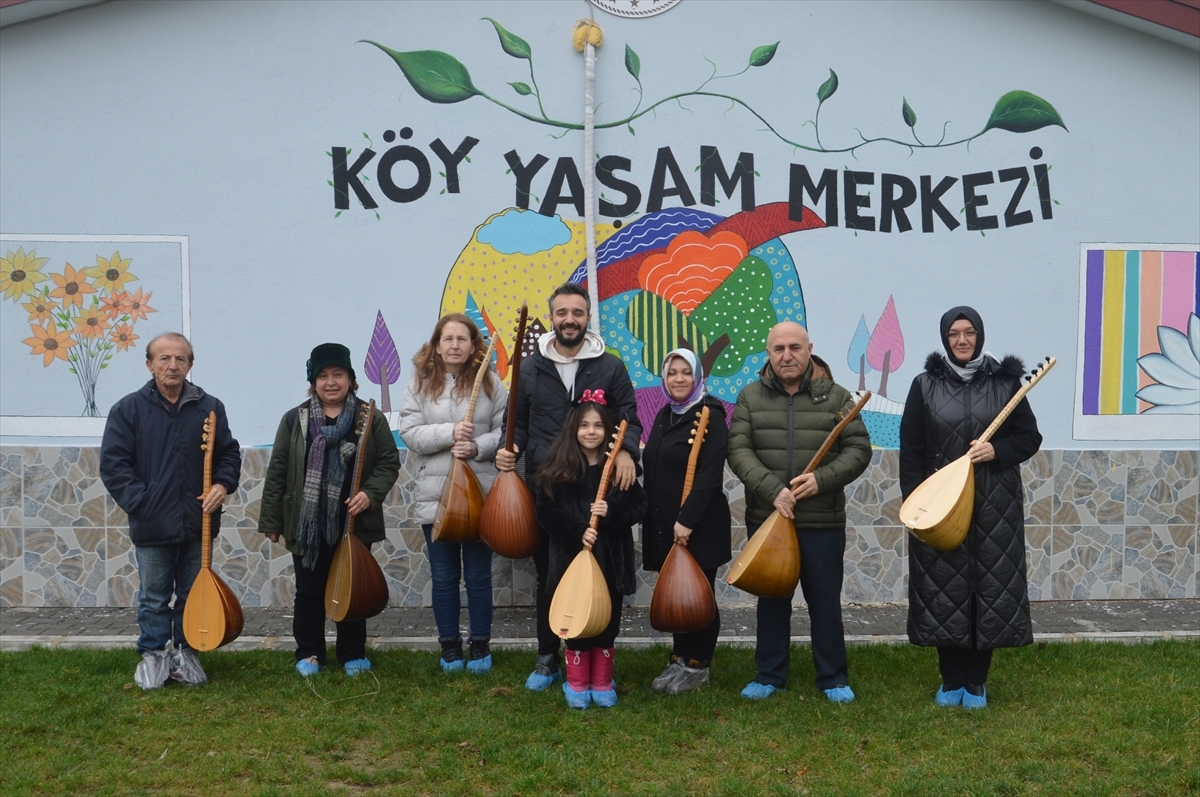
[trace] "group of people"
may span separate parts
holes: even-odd
[[[804,326],[784,321],[770,330],[760,377],[742,390],[727,425],[725,404],[708,393],[702,360],[687,347],[668,352],[661,365],[663,400],[644,443],[632,382],[623,363],[589,327],[592,309],[586,290],[568,282],[548,297],[552,325],[524,365],[516,403],[513,451],[501,447],[509,393],[493,372],[484,373],[471,423],[464,416],[487,348],[479,330],[465,314],[443,316],[414,358],[414,373],[402,400],[400,431],[415,481],[412,512],[424,530],[443,671],[481,673],[491,670],[492,552],[484,543],[435,541],[431,534],[440,495],[455,458],[470,466],[486,492],[500,471],[518,469],[536,497],[540,545],[534,554],[538,651],[525,688],[540,692],[560,681],[569,707],[615,706],[614,655],[624,596],[636,592],[634,525],[642,526],[642,568],[658,571],[673,545],[686,545],[712,587],[719,568],[731,560],[731,513],[722,482],[726,463],[745,486],[747,536],[752,536],[774,510],[794,521],[801,554],[800,586],[809,613],[816,685],[831,702],[853,701],[840,606],[846,533],[845,488],[870,465],[872,444],[860,418],[850,421],[813,472],[802,472],[853,400],[816,355]],[[1013,356],[1000,361],[983,351],[983,321],[972,308],[956,306],[941,319],[942,353],[931,354],[912,386],[901,421],[900,484],[905,498],[935,470],[967,453],[976,467],[977,507],[964,545],[943,553],[910,536],[909,639],[916,645],[937,647],[941,677],[936,704],[982,708],[993,649],[1032,642],[1026,579],[1020,464],[1037,452],[1042,437],[1026,400],[986,444],[976,440],[1019,387],[1023,366]],[[204,673],[182,635],[182,609],[198,569],[200,513],[210,514],[217,529],[221,503],[239,485],[240,455],[220,402],[185,380],[194,356],[185,337],[168,332],[146,347],[151,381],[113,406],[104,435],[100,474],[115,500],[128,513],[140,574],[137,684],[153,689],[169,679],[202,684]],[[323,595],[335,545],[350,514],[356,517],[354,532],[368,547],[384,538],[383,501],[399,475],[399,455],[386,421],[377,415],[370,429],[356,429],[362,406],[347,347],[329,342],[315,348],[306,366],[310,397],[280,421],[263,489],[258,530],[292,552],[295,578],[296,670],[307,678],[325,665]],[[570,563],[586,545],[602,569],[612,604],[609,625],[594,636],[567,640],[565,655],[550,621],[551,596]],[[741,696],[759,701],[785,688],[789,675],[792,596],[757,599],[756,676]],[[651,688],[665,694],[684,694],[706,685],[721,623],[718,611],[707,628],[673,635],[671,657]],[[368,670],[365,620],[337,622],[336,660],[349,676]],[[196,441],[201,417],[217,411],[211,491],[201,496]],[[695,417],[706,406],[711,417],[686,500],[684,481]],[[351,495],[355,455],[367,435],[360,489]],[[607,456],[614,458],[610,489],[596,495]],[[460,583],[467,589],[468,637],[460,629]],[[620,422],[628,426],[621,449],[607,452]]]

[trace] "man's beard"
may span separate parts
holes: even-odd
[[[569,338],[565,332],[558,327],[554,327],[554,332],[556,341],[565,348],[573,348],[582,343],[586,335],[587,327],[581,327],[578,332],[576,338]]]

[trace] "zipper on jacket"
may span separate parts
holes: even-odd
[[[794,471],[794,399],[796,394],[789,394],[788,398],[789,406],[788,450],[788,486],[790,486],[790,481],[793,477]]]
[[[976,543],[975,536],[971,532],[971,528],[974,524],[974,511],[968,527],[968,544],[969,548],[968,571],[968,602],[969,642],[971,649],[975,649],[978,605],[976,599]],[[975,436],[972,430],[974,425],[971,384],[967,382],[964,393],[966,408],[966,417],[968,436],[968,449],[971,441]]]

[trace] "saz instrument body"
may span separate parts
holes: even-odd
[[[584,548],[574,559],[562,577],[553,597],[550,609],[550,626],[563,639],[585,638],[595,636],[607,627],[611,619],[611,599],[601,567],[591,550]]]
[[[965,539],[973,514],[975,493],[974,486],[974,467],[968,455],[964,454],[947,466],[938,470],[918,486],[903,503],[899,515],[900,521],[923,542],[940,551],[948,551],[958,547]]]
[[[484,500],[481,484],[474,472],[464,460],[454,457],[436,511],[431,538],[437,542],[469,542],[478,539]]]
[[[348,513],[345,531],[335,550],[327,580],[324,600],[326,613],[333,621],[362,620],[379,614],[387,605],[389,595],[386,579],[381,568],[364,543],[353,533],[355,516]],[[355,496],[360,490],[365,450],[369,440],[376,402],[370,400],[359,435],[359,443],[350,495]]]
[[[713,619],[716,607],[714,595],[702,570],[693,556],[685,546],[675,543],[671,547],[661,567],[652,597],[650,612],[650,623],[653,628],[662,632],[679,633],[694,633],[708,628]]]
[[[539,542],[539,533],[536,515],[536,500],[526,484],[514,470],[499,473],[484,503],[478,525],[480,538],[497,554],[514,559],[532,556],[536,552]]]
[[[776,510],[764,522],[746,544],[728,572],[727,583],[755,595],[772,598],[783,598],[792,593],[799,581],[800,569],[800,553],[797,535],[792,519],[786,518]]]
[[[562,576],[552,598],[549,615],[550,628],[562,639],[585,638],[595,636],[607,627],[611,619],[611,597],[600,565],[589,547],[585,545]],[[608,492],[608,487],[616,457],[616,452],[620,451],[628,424],[622,419],[603,469],[595,501],[603,500]],[[598,527],[600,516],[592,515],[588,528],[594,530]]]
[[[211,568],[202,567],[198,573],[185,605],[183,623],[184,636],[189,646],[198,651],[214,650],[233,641],[240,635],[244,625],[244,615],[238,599],[231,589]]]
[[[536,516],[536,500],[529,488],[515,471],[499,472],[485,500],[478,524],[479,538],[496,553],[509,558],[523,558],[534,555],[539,545],[539,529]],[[520,313],[515,346],[511,361],[511,379],[507,415],[505,449],[512,452],[514,443],[521,362],[523,358],[524,344],[528,307],[523,302]]]
[[[953,550],[962,544],[969,530],[973,514],[975,494],[974,466],[967,453],[933,473],[913,491],[903,503],[899,512],[899,519],[918,539],[939,551]],[[1047,357],[1034,371],[978,439],[979,443],[988,442],[1025,396],[1056,364],[1056,357]]]
[[[673,633],[693,633],[707,628],[711,623],[716,610],[715,597],[704,573],[686,546],[676,543],[671,546],[660,569],[652,596],[650,611],[650,624],[656,630]],[[700,452],[708,426],[710,410],[706,405],[698,412],[680,501],[681,507],[690,494]]]
[[[451,466],[439,500],[431,535],[431,539],[436,542],[470,542],[479,538],[479,527],[484,501],[482,488],[477,477],[466,460],[453,456]],[[494,340],[489,346],[477,371],[464,421],[468,423],[472,422],[481,385],[490,370],[490,364],[495,347]]]
[[[335,551],[325,592],[325,606],[327,615],[335,622],[347,620],[362,620],[378,615],[387,605],[389,593],[384,573],[366,545],[354,533],[347,533],[342,538]]]
[[[244,615],[237,597],[224,581],[211,568],[211,515],[202,514],[202,535],[201,566],[184,606],[183,623],[184,636],[189,646],[197,651],[209,651],[230,643],[240,635],[244,625]],[[212,486],[211,472],[216,425],[216,412],[212,411],[205,422],[202,446],[205,450],[203,476],[203,496],[207,496]]]

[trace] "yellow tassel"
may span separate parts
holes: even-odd
[[[573,33],[573,44],[575,49],[579,52],[583,52],[585,48],[585,43],[590,43],[595,47],[600,47],[603,41],[603,34],[599,26],[595,21],[588,19],[578,21],[575,25]]]

